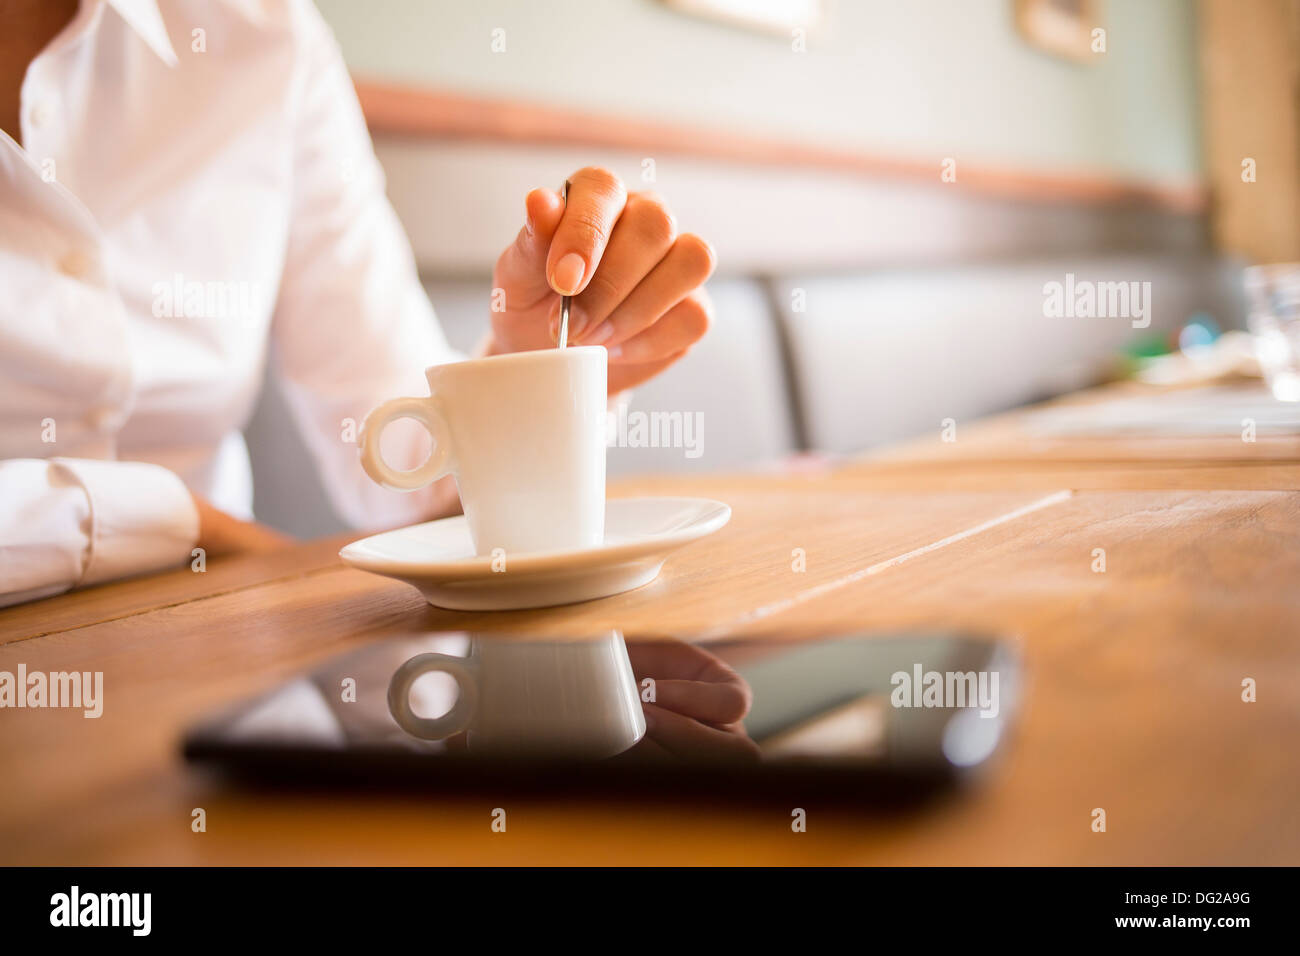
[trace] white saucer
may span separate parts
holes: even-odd
[[[716,500],[679,497],[609,499],[606,506],[605,540],[602,545],[584,549],[506,555],[506,571],[493,571],[491,556],[475,556],[465,516],[457,516],[382,533],[346,545],[339,556],[351,566],[404,581],[418,588],[432,605],[448,609],[476,611],[543,607],[602,598],[653,582],[670,552],[723,527],[731,516],[730,506]]]

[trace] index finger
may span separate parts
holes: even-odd
[[[574,295],[583,291],[598,267],[614,227],[626,204],[627,194],[625,186],[615,174],[600,167],[586,167],[569,177],[568,201],[560,222],[552,239],[547,260],[546,273],[550,286],[560,295]]]
[[[629,641],[627,650],[637,681],[649,676],[655,680],[657,703],[668,709],[712,723],[722,724],[740,720],[748,713],[752,700],[752,692],[744,678],[722,660],[697,646],[674,640]]]

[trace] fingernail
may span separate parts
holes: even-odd
[[[623,351],[622,346],[618,345],[607,347],[607,360],[612,361],[617,360],[621,355]]]
[[[577,253],[569,253],[560,259],[556,264],[552,272],[550,279],[552,287],[562,295],[571,295],[575,294],[584,276],[586,266],[582,256]]]
[[[591,346],[599,345],[608,340],[614,333],[614,328],[611,322],[607,321],[600,324],[581,344]]]

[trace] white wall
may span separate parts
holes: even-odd
[[[962,161],[1061,171],[1091,171],[1137,178],[1187,178],[1200,173],[1194,12],[1191,0],[1111,0],[1100,5],[1109,50],[1085,66],[1052,57],[1027,46],[1014,29],[1012,0],[842,0],[830,3],[831,17],[803,55],[791,52],[789,40],[690,17],[652,0],[316,0],[337,34],[349,66],[359,75],[438,88],[644,117],[722,126],[829,145],[854,146],[924,159],[952,156]],[[492,30],[505,29],[506,52],[491,52]]]

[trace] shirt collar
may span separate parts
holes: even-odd
[[[161,59],[170,66],[177,66],[178,59],[170,41],[156,0],[106,0],[107,4],[113,8],[154,52]]]

